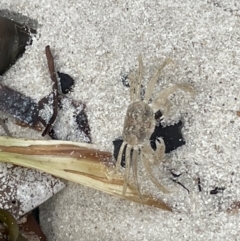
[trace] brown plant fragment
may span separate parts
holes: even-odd
[[[45,241],[47,240],[46,237],[42,231],[39,225],[32,214],[30,214],[21,219],[22,221],[19,225],[19,229],[20,229],[22,234],[29,240],[36,241]]]
[[[46,46],[45,50],[47,61],[48,66],[50,74],[51,79],[53,82],[52,88],[53,88],[52,92],[53,98],[53,114],[46,126],[45,130],[43,131],[42,136],[44,136],[50,132],[52,125],[54,122],[57,116],[58,110],[58,85],[57,78],[54,65],[54,61],[50,48],[50,46]]]

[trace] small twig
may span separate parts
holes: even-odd
[[[9,130],[8,129],[7,125],[6,125],[4,120],[0,118],[0,124],[4,130],[8,137],[12,137],[12,136]]]
[[[169,172],[173,175],[174,178],[171,178],[171,180],[181,186],[186,190],[187,190],[188,193],[190,193],[189,189],[185,187],[182,183],[176,180],[176,178],[180,177],[182,174],[183,173],[177,174],[176,174],[172,171]]]
[[[52,54],[50,50],[50,46],[46,46],[45,50],[46,54],[47,61],[50,74],[51,79],[53,82],[53,87],[52,85],[53,92],[52,90],[53,96],[53,114],[49,121],[49,122],[46,127],[42,134],[42,136],[44,136],[49,133],[50,130],[57,116],[58,110],[58,87],[57,78],[54,65],[54,60]]]
[[[188,193],[189,194],[190,193],[189,189],[185,187],[182,183],[174,179],[171,179],[171,180],[184,188]]]
[[[220,193],[221,193],[226,189],[223,187],[215,187],[214,189],[210,191],[210,194],[213,195]]]
[[[200,178],[197,179],[198,185],[198,189],[200,193],[202,190]]]
[[[173,175],[174,178],[180,177],[182,174],[183,173],[177,174],[176,174],[172,171],[169,172]]]

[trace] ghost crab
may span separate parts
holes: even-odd
[[[123,155],[125,151],[125,161],[124,182],[122,194],[124,197],[129,183],[130,170],[132,167],[133,176],[139,196],[142,197],[141,195],[137,177],[138,161],[139,157],[151,181],[164,193],[170,193],[154,176],[151,169],[151,164],[155,164],[160,162],[163,160],[165,153],[165,145],[163,139],[159,138],[156,142],[156,150],[154,151],[151,146],[149,141],[150,137],[153,132],[156,125],[155,113],[161,110],[165,116],[169,113],[172,104],[168,99],[169,95],[180,89],[185,92],[194,93],[193,89],[190,85],[182,83],[173,85],[167,88],[158,94],[152,101],[151,97],[156,83],[163,68],[168,64],[172,62],[170,59],[165,60],[163,64],[159,66],[159,67],[148,83],[144,96],[143,98],[141,92],[141,87],[143,75],[143,66],[142,55],[138,56],[139,67],[137,76],[129,75],[130,91],[130,98],[131,102],[127,110],[125,117],[123,130],[122,134],[123,142],[118,153],[115,172],[118,172],[120,168]]]

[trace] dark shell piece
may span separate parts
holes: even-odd
[[[74,81],[71,76],[68,75],[68,74],[57,72],[60,79],[60,83],[62,92],[64,94],[70,93],[68,92],[72,91],[72,88],[74,84]]]
[[[1,28],[0,35],[0,75],[1,75],[9,68],[11,64],[13,64],[15,60],[23,54],[25,50],[25,46],[29,43],[30,43],[31,38],[30,33],[36,33],[36,31],[29,28],[11,20],[0,16],[0,30]]]
[[[24,95],[8,87],[1,84],[0,85],[0,110],[7,113],[11,115],[15,118],[31,126],[33,126],[36,121],[38,117],[38,110],[37,103],[34,102],[31,98]]]
[[[39,112],[43,107],[44,109],[44,104],[49,104],[51,101],[51,95],[49,95],[41,99],[38,103],[34,100],[27,96],[21,93],[2,84],[0,84],[0,111],[2,111],[7,114],[11,115],[13,117],[19,122],[18,124],[23,126],[27,126],[31,127],[35,129],[39,129],[41,123],[45,126],[46,126],[46,122],[39,116]]]
[[[164,127],[160,124],[156,126],[154,131],[150,138],[150,143],[153,150],[156,150],[156,142],[157,138],[161,137],[164,141],[166,148],[165,153],[168,153],[172,151],[185,144],[181,131],[183,125],[181,120],[179,122],[173,125],[168,126]],[[114,148],[114,152],[113,152],[115,160],[117,160],[117,157],[121,146],[123,142],[123,140],[121,139],[117,139],[113,141]],[[125,167],[125,151],[124,149],[121,165]]]

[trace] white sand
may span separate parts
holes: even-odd
[[[125,111],[129,102],[129,90],[121,84],[120,74],[137,68],[137,55],[142,52],[145,69],[145,80],[149,79],[158,65],[167,57],[174,59],[174,65],[168,66],[163,72],[156,88],[155,94],[171,83],[191,83],[196,91],[196,98],[190,101],[189,96],[178,92],[173,98],[174,106],[167,123],[176,122],[180,116],[185,123],[183,133],[187,144],[167,156],[167,161],[160,167],[164,184],[172,190],[173,194],[162,196],[175,208],[173,213],[128,202],[69,182],[68,187],[41,207],[41,225],[49,241],[112,240],[239,240],[240,228],[240,213],[230,214],[226,212],[233,201],[240,201],[240,167],[239,163],[240,151],[240,118],[235,114],[240,107],[239,93],[240,89],[240,31],[240,3],[236,0],[196,1],[192,0],[148,1],[98,1],[62,0],[46,1],[34,0],[28,1],[2,0],[0,8],[18,12],[37,21],[39,26],[37,37],[21,59],[3,78],[4,83],[38,100],[48,93],[51,87],[44,51],[45,45],[50,45],[54,55],[57,70],[71,75],[76,80],[76,85],[71,96],[75,99],[86,103],[93,142],[105,150],[112,151],[112,140],[121,135]],[[15,136],[40,138],[39,133],[20,128],[9,122],[8,125]],[[180,186],[171,181],[171,168],[177,173],[183,173],[179,180],[190,190],[190,194]],[[224,191],[215,195],[208,193],[216,187],[225,187]],[[198,191],[197,178],[201,180],[202,193]]]

